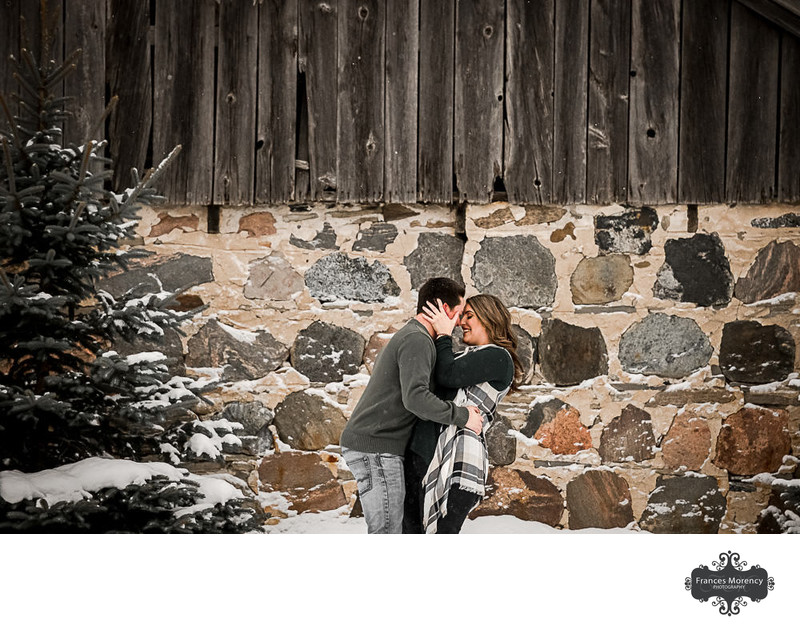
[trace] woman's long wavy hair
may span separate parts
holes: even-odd
[[[524,375],[524,371],[520,360],[516,352],[518,341],[512,328],[511,315],[509,311],[497,296],[486,294],[479,294],[466,299],[466,304],[471,308],[488,333],[489,342],[506,349],[512,357],[514,368],[514,375],[511,388],[516,391],[521,383]]]

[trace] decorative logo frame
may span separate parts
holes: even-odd
[[[710,570],[707,566],[701,565],[693,570],[691,576],[685,578],[685,589],[691,592],[692,597],[702,602],[706,602],[713,597],[712,606],[718,607],[720,614],[731,616],[738,615],[743,607],[748,605],[747,598],[757,603],[766,597],[774,588],[774,578],[770,577],[766,570],[757,565],[745,570],[748,563],[740,560],[740,554],[729,551],[720,553],[719,560],[711,563],[715,570]]]

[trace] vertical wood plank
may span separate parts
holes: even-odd
[[[296,0],[265,0],[260,6],[259,12],[258,63],[258,122],[256,152],[256,185],[255,200],[259,203],[280,203],[294,199],[295,180],[297,87],[298,64],[298,5]]]
[[[489,0],[479,3],[467,0],[456,3],[456,53],[454,129],[454,170],[460,201],[489,202],[492,197],[494,178],[502,175],[503,124],[505,8],[503,0]]]
[[[214,103],[211,97],[214,93],[215,0],[196,0],[190,3],[157,2],[156,7],[156,27],[154,68],[153,160],[158,163],[178,144],[182,145],[182,151],[160,181],[160,189],[170,202],[177,204],[208,204],[212,201],[213,167]]]
[[[57,64],[63,61],[63,0],[21,0],[20,9],[20,15],[24,20],[21,24],[20,41],[23,46],[29,47],[38,62],[44,60],[53,64]]]
[[[554,154],[553,189],[555,199],[561,203],[583,202],[586,198],[588,54],[589,42],[589,0],[564,0],[556,3],[555,21],[556,37],[555,43]]]
[[[679,45],[680,0],[633,0],[631,34],[631,62],[629,144],[629,200],[634,204],[674,202],[677,195],[678,135]]]
[[[69,108],[73,115],[64,122],[64,141],[82,145],[94,134],[94,138],[105,138],[105,128],[97,128],[106,105],[105,82],[105,72],[106,0],[72,0],[66,10],[63,37],[67,54],[78,48],[83,49],[75,71],[66,76],[64,83],[64,95],[70,97]]]
[[[775,192],[778,88],[779,32],[767,22],[737,2],[733,2],[731,16],[730,77],[728,97],[729,109],[726,197],[728,201],[743,202],[764,202],[773,199]]]
[[[147,150],[152,133],[151,42],[148,34],[150,26],[150,4],[139,0],[109,0],[107,17],[106,60],[106,78],[111,96],[118,96],[119,100],[109,119],[109,150],[115,166],[112,184],[115,191],[131,186],[131,169],[136,168],[141,175],[146,166]]]
[[[13,77],[14,68],[9,60],[9,56],[13,55],[18,61],[20,48],[19,34],[20,24],[20,0],[0,0],[0,92],[10,109],[15,107],[10,98],[11,93],[17,93],[17,84]]]
[[[781,202],[800,202],[800,80],[800,40],[787,34],[782,34],[782,65],[780,120],[780,134],[778,180],[778,197]]]
[[[418,152],[418,197],[422,202],[451,203],[453,194],[453,117],[455,12],[455,0],[423,0],[420,5]]]
[[[510,203],[550,203],[552,190],[553,138],[553,88],[554,28],[554,0],[508,0],[506,32],[507,37],[505,102],[506,112],[504,143],[505,166],[504,181]]]
[[[381,0],[339,0],[338,116],[337,155],[337,200],[345,202],[359,202],[380,200],[383,196],[384,172],[384,95],[385,91],[384,56],[385,3]]]
[[[604,204],[627,200],[628,135],[630,60],[630,20],[631,0],[593,0],[591,8],[587,167],[587,202],[594,204]]]
[[[213,203],[229,205],[251,204],[253,200],[255,151],[257,56],[258,32],[258,6],[236,0],[222,0],[219,5],[219,31],[216,88],[216,108]]]
[[[709,203],[725,200],[725,180],[726,102],[728,52],[729,2],[723,0],[715,2],[684,2],[682,29],[680,127],[678,201],[688,203]]]
[[[417,198],[417,111],[418,89],[419,23],[419,0],[388,0],[386,12],[386,49],[385,176],[384,199],[388,202],[415,202]]]
[[[330,198],[337,188],[336,156],[337,146],[338,79],[337,43],[338,39],[338,1],[299,0],[300,31],[299,36],[299,72],[305,74],[308,120],[308,142],[310,181],[310,192],[312,199]]]

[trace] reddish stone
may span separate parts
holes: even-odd
[[[265,457],[261,462],[258,472],[262,488],[268,491],[278,491],[285,495],[291,504],[291,509],[300,512],[315,512],[326,511],[340,507],[346,503],[344,492],[329,469],[322,461],[320,455],[294,452],[285,452]]]
[[[381,332],[377,332],[371,336],[366,346],[364,354],[364,364],[371,375],[376,360],[380,352],[388,343],[393,334],[397,332],[399,328],[393,325],[388,330]]]
[[[272,455],[263,458],[259,467],[259,476],[262,486],[266,487],[268,491],[283,491],[308,490],[331,481],[335,480],[331,471],[321,460],[319,454],[294,452],[285,452]]]
[[[554,418],[540,427],[533,437],[540,442],[541,446],[549,449],[556,454],[575,454],[582,450],[589,449],[593,446],[589,431],[580,421],[580,413],[573,407],[568,405],[557,411]]]
[[[568,483],[566,490],[566,497],[570,529],[581,529],[590,527],[607,529],[626,526],[634,520],[633,515],[630,490],[627,481],[620,476],[608,470],[588,470]]]
[[[632,405],[627,405],[619,417],[615,417],[603,430],[600,443],[599,453],[603,461],[613,462],[632,461],[638,462],[653,458],[656,446],[650,415],[646,412]]]
[[[470,515],[471,518],[496,515],[512,515],[525,521],[535,521],[554,526],[559,524],[564,508],[564,500],[558,488],[546,478],[533,476],[530,472],[501,468],[495,468],[490,471],[487,487],[488,494]]]
[[[277,232],[275,226],[275,218],[270,212],[258,212],[241,217],[239,223],[239,232],[245,231],[249,233],[249,236],[258,237],[275,234]]]
[[[688,412],[684,412],[675,418],[661,445],[662,453],[666,467],[673,469],[684,467],[690,470],[699,471],[708,457],[711,445],[711,434],[708,424],[705,419]]]
[[[784,410],[776,410],[748,406],[727,417],[717,438],[715,464],[733,474],[752,475],[764,472],[776,472],[781,465],[783,457],[791,452],[791,440],[788,428],[788,413]]]
[[[197,231],[199,223],[199,218],[195,215],[172,217],[167,212],[163,212],[158,215],[160,221],[150,229],[149,237],[157,237],[162,236],[170,232],[176,228],[185,229]]]

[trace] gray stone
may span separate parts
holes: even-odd
[[[552,305],[557,287],[557,280],[555,272],[555,259],[551,252],[532,235],[515,235],[507,237],[487,237],[482,241],[480,250],[475,254],[472,275],[473,284],[479,292],[497,295],[507,307],[515,307],[537,308]]]
[[[630,326],[622,335],[619,345],[619,358],[624,370],[630,373],[653,375],[675,378],[686,376],[707,364],[712,354],[713,349],[707,337],[693,319],[655,313],[647,316],[641,321]]]
[[[354,244],[352,250],[355,251],[366,251],[385,252],[387,245],[393,243],[398,234],[397,228],[391,223],[374,223],[368,228],[360,231],[358,238]]]
[[[624,478],[608,470],[589,469],[566,484],[566,498],[570,529],[599,528],[603,529],[622,528],[634,521],[629,485]]]
[[[583,381],[608,373],[608,359],[605,341],[599,328],[583,328],[555,319],[550,319],[543,322],[539,343],[539,353],[542,373],[547,381],[560,386],[576,385]]]
[[[382,302],[391,297],[399,296],[401,290],[385,265],[375,260],[371,265],[364,257],[350,258],[342,253],[335,253],[318,260],[305,274],[305,282],[312,296],[322,302],[349,300],[365,302]]]
[[[266,426],[270,424],[274,418],[274,413],[260,402],[232,402],[227,404],[218,416],[229,421],[239,423],[243,426],[242,434],[248,436],[255,436]]]
[[[736,283],[734,295],[744,303],[752,303],[772,298],[785,293],[800,292],[800,247],[790,241],[783,242],[773,241],[761,250],[746,275],[740,278]]]
[[[719,489],[715,477],[691,475],[692,476],[658,476],[656,489],[649,496],[647,505],[639,521],[640,528],[656,533],[718,533],[721,521],[727,510],[726,501]]]
[[[225,367],[221,378],[228,381],[258,379],[279,368],[288,357],[290,351],[266,331],[253,332],[237,330],[227,325],[223,325],[212,319],[207,322],[188,342],[187,366],[196,367]]]
[[[291,362],[294,368],[314,382],[340,382],[345,374],[357,374],[363,359],[366,342],[359,334],[349,329],[320,321],[314,321],[310,326],[299,332],[291,348]]]
[[[766,228],[770,229],[781,228],[795,228],[800,227],[800,214],[796,213],[787,213],[776,218],[758,218],[751,221],[751,226],[758,228]]]
[[[289,394],[275,409],[275,418],[273,423],[281,440],[295,449],[306,450],[320,450],[329,445],[337,445],[347,420],[341,410],[322,397],[305,391]]]
[[[636,254],[640,255],[645,254],[652,248],[651,237],[652,233],[658,226],[658,217],[655,209],[648,207],[642,207],[641,209],[628,212],[615,216],[609,216],[599,215],[595,217],[595,242],[599,247],[601,255],[612,252]]]
[[[604,462],[642,462],[653,458],[657,448],[650,416],[647,412],[629,404],[624,408],[619,416],[614,418],[602,431],[598,452]]]
[[[308,241],[297,238],[293,234],[290,238],[290,244],[300,248],[312,250],[338,250],[336,243],[336,233],[329,223],[325,222],[323,226],[323,230],[317,233],[313,240]]]
[[[97,285],[99,289],[104,290],[118,298],[131,289],[134,297],[140,297],[146,294],[164,291],[172,292],[209,282],[214,281],[212,258],[183,254],[168,257],[150,257],[133,264],[128,270],[100,280]]]
[[[446,277],[462,283],[461,267],[464,249],[464,242],[458,237],[441,233],[419,233],[417,248],[403,259],[410,276],[412,288],[417,290],[429,279],[435,277]]]
[[[572,294],[572,300],[575,305],[588,304],[605,304],[620,300],[625,292],[629,289],[633,281],[633,269],[630,264],[630,256],[618,254],[612,254],[593,258],[585,258],[579,263],[571,277],[570,282]]]
[[[303,277],[283,257],[276,255],[272,255],[251,262],[248,280],[244,288],[244,297],[251,299],[289,300],[304,289]]]
[[[730,302],[733,292],[733,278],[723,244],[717,233],[707,234],[700,233],[686,239],[668,239],[664,247],[665,261],[658,273],[653,292],[655,297],[674,301],[695,303],[699,306],[723,307]]]
[[[728,381],[755,384],[759,384],[785,380],[794,369],[795,345],[793,337],[787,330],[777,325],[763,326],[756,321],[733,321],[724,324],[719,354],[719,363],[723,374]]]
[[[498,415],[486,433],[486,442],[490,464],[494,466],[502,466],[509,465],[515,461],[516,457],[516,448],[517,442],[515,438],[508,433],[511,427],[505,419]]]
[[[524,328],[514,323],[511,328],[516,335],[518,344],[516,352],[522,366],[523,374],[521,382],[523,384],[529,383],[534,373],[535,364],[538,362],[538,338],[531,336]]]

